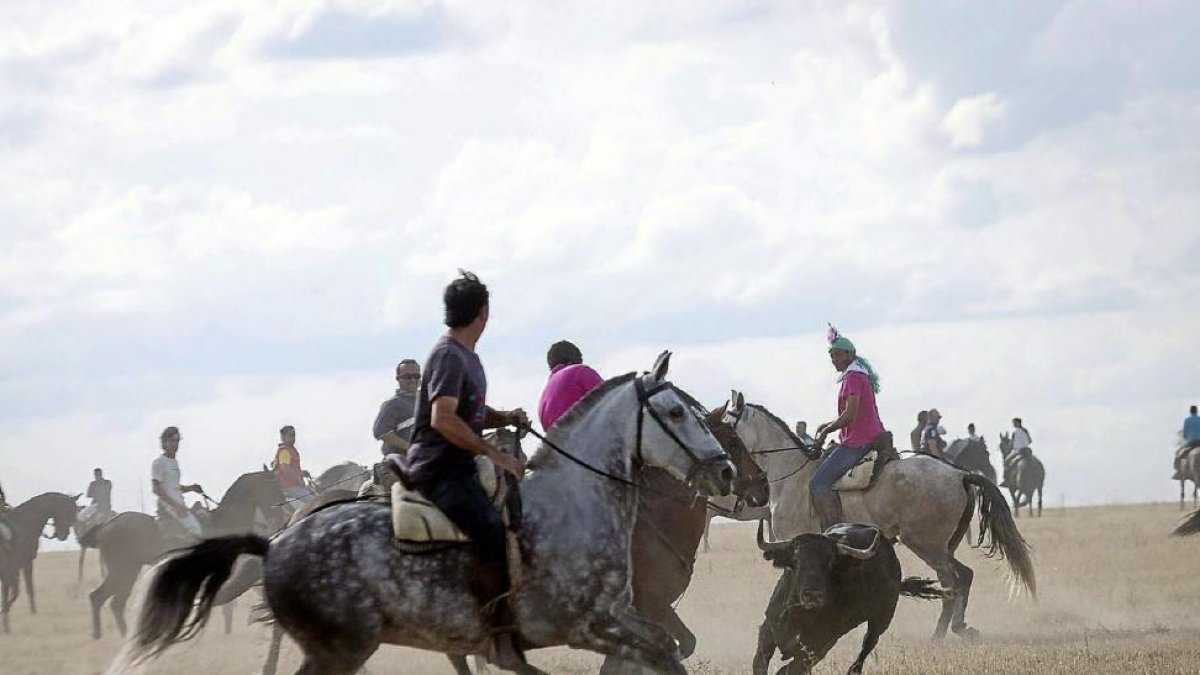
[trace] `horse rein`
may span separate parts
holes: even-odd
[[[795,446],[752,451],[748,451],[750,455],[764,455],[795,451],[801,451],[806,459],[796,469],[777,479],[768,479],[768,483],[780,483],[796,475],[812,462],[821,456],[820,449],[802,444]],[[736,431],[738,424],[741,420],[741,412],[735,413],[727,409],[722,420]]]

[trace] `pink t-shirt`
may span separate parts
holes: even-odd
[[[559,365],[553,369],[542,393],[538,408],[540,421],[544,430],[549,430],[560,417],[565,413],[579,400],[597,386],[603,383],[603,379],[595,370],[584,364]]]
[[[838,398],[838,409],[839,415],[845,411],[848,397],[856,394],[859,398],[858,412],[854,421],[841,430],[841,443],[850,447],[864,447],[870,443],[885,430],[880,419],[876,404],[875,395],[867,375],[857,371],[845,372]]]

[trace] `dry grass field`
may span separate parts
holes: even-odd
[[[982,632],[982,639],[968,643],[952,637],[939,646],[928,642],[937,614],[937,604],[902,599],[895,621],[865,669],[874,673],[1198,673],[1200,664],[1200,539],[1174,539],[1167,536],[1181,514],[1169,504],[1047,510],[1043,519],[1020,519],[1019,526],[1033,546],[1041,597],[1035,603],[1025,597],[1009,602],[1000,564],[967,549],[961,558],[977,572],[968,620]],[[691,673],[749,673],[757,626],[777,573],[757,555],[752,525],[715,526],[712,553],[700,555],[692,587],[678,609],[700,638],[699,650],[688,662]],[[106,615],[107,637],[96,643],[89,638],[86,600],[73,585],[76,553],[47,553],[38,559],[40,615],[30,616],[24,597],[13,611],[11,636],[0,635],[0,674],[100,673],[121,645]],[[256,673],[267,643],[267,630],[245,624],[249,601],[237,608],[233,635],[220,634],[220,616],[196,642],[172,649],[146,671],[161,674]],[[449,673],[441,656],[385,646],[368,665],[370,673]],[[553,673],[593,673],[598,669],[597,656],[556,648],[533,653],[532,661]],[[862,629],[845,638],[815,672],[842,673],[853,659]],[[901,549],[906,574],[928,575],[930,571]],[[285,644],[282,672],[293,672],[299,661],[295,648]],[[96,584],[97,564],[89,560],[85,590]]]

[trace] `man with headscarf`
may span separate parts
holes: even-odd
[[[830,360],[838,372],[841,385],[837,402],[839,415],[835,420],[820,425],[817,430],[817,447],[823,447],[827,436],[834,431],[841,430],[840,441],[826,457],[810,479],[810,495],[821,522],[822,531],[842,521],[841,502],[832,489],[837,480],[864,459],[876,442],[886,431],[880,419],[875,398],[880,389],[879,378],[871,364],[858,354],[853,342],[840,335],[831,324],[828,335]]]
[[[603,378],[592,368],[584,364],[581,352],[577,346],[565,340],[552,344],[547,353],[547,363],[550,370],[550,375],[541,395],[538,408],[539,420],[544,430],[549,430],[561,416],[567,412],[575,403],[593,389],[603,383]]]

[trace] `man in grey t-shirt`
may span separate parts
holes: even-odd
[[[412,435],[416,402],[420,385],[421,371],[419,364],[414,359],[404,359],[396,366],[396,380],[399,386],[394,396],[383,403],[375,420],[372,433],[376,439],[381,441],[381,454],[386,455],[392,453],[405,454],[410,444]]]

